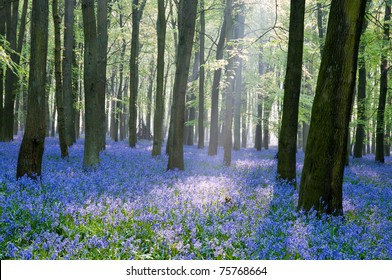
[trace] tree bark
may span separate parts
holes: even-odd
[[[241,147],[243,148],[247,148],[247,144],[248,124],[248,118],[247,114],[248,108],[248,95],[247,90],[244,90],[244,95],[242,105],[242,109],[243,111],[241,119],[242,119],[241,125],[242,127],[242,142]]]
[[[386,51],[387,50],[383,50],[381,56],[381,62],[380,69],[381,73],[380,82],[380,93],[378,106],[377,113],[376,141],[376,152],[375,159],[377,162],[384,163],[385,159],[384,156],[384,148],[385,118],[385,111],[386,101],[388,90],[388,61]],[[383,48],[387,48],[386,47],[388,43],[390,31],[389,22],[391,18],[391,0],[387,0],[386,3],[385,13],[384,20],[384,27]]]
[[[156,90],[155,101],[154,126],[153,145],[152,156],[157,156],[161,155],[163,137],[163,129],[164,107],[164,80],[165,58],[166,27],[165,6],[163,1],[158,1],[157,33],[157,45],[158,49],[157,64]]]
[[[348,129],[351,107],[354,91],[359,42],[365,10],[366,0],[357,1],[339,0],[332,0],[327,32],[312,111],[309,134],[301,180],[299,195],[298,209],[306,211],[313,209],[321,213],[339,215],[343,214],[342,203],[342,183],[347,151]]]
[[[186,144],[191,146],[195,143],[193,142],[194,138],[195,130],[196,110],[194,102],[196,100],[196,96],[194,93],[194,89],[190,88],[189,92],[191,93],[188,95],[189,99],[188,101],[190,104],[189,103],[188,116],[188,120],[187,118],[188,123],[186,127],[187,129],[186,137],[185,142]],[[190,79],[190,82],[195,82],[198,78],[198,73],[200,66],[200,54],[198,50],[195,52],[194,61],[192,75]]]
[[[29,76],[28,97],[28,107],[26,124],[26,128],[18,155],[17,172],[16,177],[19,178],[26,175],[34,179],[41,176],[42,158],[44,147],[46,129],[45,114],[45,109],[46,93],[45,89],[46,73],[46,67],[48,43],[48,11],[49,9],[48,0],[33,0],[32,5],[31,32],[31,55]]]
[[[244,38],[245,24],[245,4],[241,3],[236,17],[236,22],[233,28],[234,34],[234,38],[237,42],[238,45],[237,50],[238,54],[236,55],[235,62],[235,80],[234,103],[234,137],[233,150],[240,150],[241,142],[241,108],[242,102],[241,98],[242,94],[242,75],[243,61],[241,55],[239,55],[242,51],[242,46],[241,42]]]
[[[183,139],[184,121],[185,99],[191,54],[192,54],[193,39],[194,35],[197,6],[198,0],[181,0],[179,8],[179,39],[177,55],[175,79],[173,89],[172,122],[173,127],[169,133],[173,133],[169,156],[168,165],[167,169],[172,170],[176,169],[183,170],[184,168]]]
[[[289,43],[287,63],[287,68],[285,80],[282,123],[279,137],[278,152],[278,164],[277,169],[278,177],[289,182],[296,184],[296,148],[298,124],[298,117],[299,99],[301,88],[302,62],[304,31],[305,0],[291,0],[289,36]]]
[[[139,81],[138,60],[140,44],[139,37],[140,21],[143,13],[144,7],[146,0],[144,0],[139,5],[139,0],[133,0],[132,11],[132,37],[131,46],[130,69],[130,93],[129,116],[129,145],[132,149],[136,147],[137,137],[137,104]]]
[[[199,104],[198,127],[198,149],[204,149],[204,143],[205,139],[204,134],[204,114],[205,108],[204,104],[205,86],[205,66],[204,68],[205,60],[205,17],[204,4],[204,0],[200,0],[200,39],[199,37],[200,43],[200,47],[199,51],[200,55],[199,83]]]
[[[97,84],[98,76],[98,47],[96,21],[94,2],[93,0],[83,0],[82,3],[83,25],[84,29],[84,79],[85,101],[85,134],[84,155],[83,166],[85,170],[94,169],[99,163],[99,152],[101,151],[101,147],[98,132],[101,127],[99,123],[101,119],[96,116],[100,116],[99,111]]]
[[[210,135],[208,151],[208,155],[212,156],[217,155],[218,151],[219,137],[219,85],[221,78],[222,68],[220,67],[214,71],[212,90],[211,97],[211,114]],[[225,43],[226,33],[226,23],[231,15],[231,10],[226,1],[226,5],[224,19],[221,28],[220,35],[217,47],[216,54],[216,61],[219,61],[223,59],[223,52]]]
[[[5,91],[3,113],[3,125],[1,133],[1,141],[7,142],[13,140],[14,118],[14,111],[16,83],[17,78],[12,69],[6,68],[5,87]],[[18,15],[18,11],[19,1],[17,0],[12,2],[10,1],[5,1],[6,23],[6,38],[9,43],[12,50],[17,50],[17,35]],[[16,62],[18,55],[13,52],[10,56],[13,62]]]
[[[151,60],[150,65],[150,72],[149,83],[147,93],[147,107],[146,124],[146,128],[147,140],[151,140],[151,123],[152,103],[152,99],[153,85],[155,76],[156,68],[153,60]]]
[[[64,28],[64,43],[62,71],[63,71],[63,91],[64,109],[65,131],[65,137],[66,145],[69,146],[73,145],[76,141],[75,122],[75,108],[74,101],[77,94],[73,89],[73,75],[74,47],[74,12],[75,0],[66,0],[65,3]]]
[[[226,90],[225,88],[226,96],[225,121],[225,128],[224,147],[224,151],[223,164],[226,166],[230,166],[231,164],[233,140],[232,137],[233,108],[233,95],[235,79],[235,75],[234,62],[235,58],[232,53],[233,46],[229,44],[227,49],[228,55],[228,64],[226,67]],[[233,2],[232,0],[228,0],[227,4],[229,8],[230,14],[229,18],[227,19],[226,26],[227,42],[231,41],[233,37],[233,29],[232,8]]]
[[[366,85],[367,81],[366,80],[367,76],[366,65],[365,56],[364,58],[366,45],[364,41],[360,41],[359,51],[358,66],[359,67],[358,74],[357,104],[357,108],[358,122],[356,127],[355,142],[353,156],[355,158],[362,158],[365,136],[366,109]],[[365,33],[368,23],[367,19],[365,17],[364,21],[361,36]]]
[[[4,67],[0,67],[0,141],[2,137],[1,137],[3,125],[3,107],[4,81]],[[6,17],[5,0],[0,0],[0,33],[1,37],[6,35],[5,31],[6,21]]]
[[[61,57],[61,23],[62,19],[59,13],[59,6],[58,0],[52,0],[52,13],[54,25],[55,47],[54,55],[55,59],[55,96],[58,115],[57,120],[57,124],[59,132],[59,140],[60,146],[61,158],[68,158],[68,147],[66,143],[65,132],[65,118],[64,113],[63,90],[62,70]]]
[[[98,100],[98,109],[96,117],[98,119],[97,134],[99,149],[101,150],[105,150],[106,142],[106,133],[107,129],[106,116],[105,106],[106,88],[106,79],[107,59],[108,37],[108,0],[97,0],[97,42],[98,46],[97,59],[97,65],[98,69],[97,78],[97,83],[96,87]]]
[[[255,147],[257,151],[261,151],[262,147],[262,132],[263,104],[263,98],[261,92],[257,92],[257,120],[255,132]],[[263,54],[259,53],[258,58],[258,73],[260,77],[264,74],[264,67],[262,59],[262,55]]]

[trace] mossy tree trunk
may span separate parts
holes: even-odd
[[[296,183],[296,148],[298,124],[298,120],[299,100],[301,88],[302,64],[304,33],[305,0],[291,0],[290,13],[289,40],[286,75],[285,80],[283,107],[283,114],[278,146],[278,161],[277,172],[279,178],[291,182]]]
[[[74,49],[74,7],[75,5],[74,0],[65,1],[64,22],[64,45],[62,66],[63,76],[63,94],[64,106],[65,128],[65,135],[66,145],[70,146],[76,142],[75,117],[76,114],[75,109],[74,101],[77,94],[74,90],[73,83],[76,81],[73,81],[74,76],[73,75]]]
[[[140,26],[140,22],[145,6],[146,0],[138,1],[140,0],[133,0],[132,11],[132,34],[130,64],[130,88],[129,111],[129,145],[132,149],[136,147],[137,139],[137,103],[139,83],[139,79],[138,60],[140,44],[139,34]]]
[[[163,136],[163,129],[164,107],[164,80],[165,58],[166,27],[167,22],[165,15],[165,5],[164,1],[158,1],[157,33],[157,53],[157,69],[156,86],[155,103],[154,124],[154,128],[152,156],[157,156],[161,155]]]
[[[360,158],[362,157],[365,138],[365,133],[366,111],[366,93],[367,75],[365,55],[366,43],[362,40],[359,47],[358,68],[359,66],[358,75],[357,100],[357,108],[358,122],[356,128],[355,137],[355,141],[353,155],[354,158]],[[361,37],[366,30],[368,23],[365,17]]]
[[[99,149],[104,151],[106,144],[106,136],[107,126],[105,106],[106,88],[106,78],[107,60],[108,38],[108,28],[109,24],[108,17],[108,0],[97,0],[97,42],[98,46],[97,59],[98,74],[97,79],[97,86],[98,108],[96,118],[98,118],[97,134]]]
[[[59,12],[59,4],[58,0],[52,0],[52,13],[54,25],[55,49],[54,53],[55,65],[55,96],[57,111],[57,123],[59,134],[59,139],[61,155],[62,158],[68,158],[68,147],[66,142],[65,123],[63,92],[62,66],[61,51],[61,25],[62,19]]]
[[[1,141],[1,136],[2,132],[1,132],[3,125],[3,98],[4,88],[3,90],[4,84],[4,67],[0,67],[0,139]],[[0,34],[1,36],[5,36],[6,19],[5,6],[5,0],[0,0]]]
[[[97,34],[95,10],[93,0],[83,0],[82,3],[83,23],[84,31],[84,80],[85,102],[85,133],[84,156],[83,165],[84,169],[88,170],[95,167],[99,164],[99,156],[100,148],[99,139],[97,133],[100,127],[99,123],[98,100],[97,88],[98,70],[98,49]]]
[[[343,211],[342,206],[342,184],[347,152],[347,143],[351,106],[354,92],[357,64],[359,42],[365,10],[366,0],[355,1],[343,0],[332,0],[325,44],[323,53],[312,111],[309,133],[299,193],[298,209],[306,211],[313,209],[320,213],[324,212],[328,214],[341,215]]]
[[[45,88],[46,76],[46,69],[48,42],[48,25],[49,7],[48,0],[33,0],[32,5],[31,30],[30,66],[28,88],[28,99],[26,125],[25,131],[19,152],[17,167],[17,178],[27,175],[32,178],[36,178],[41,175],[42,159],[44,148],[46,129],[45,114],[46,92]]]
[[[375,159],[377,162],[384,163],[385,159],[384,149],[385,127],[385,111],[386,101],[388,89],[388,60],[386,52],[390,31],[389,23],[391,18],[391,0],[387,0],[386,3],[385,13],[384,20],[384,29],[383,48],[381,56],[381,62],[380,69],[381,73],[380,82],[380,93],[377,114],[376,139],[376,152]]]
[[[171,118],[172,116],[170,132],[172,133],[169,151],[169,157],[167,169],[172,170],[176,169],[183,170],[184,168],[184,156],[183,152],[184,134],[184,121],[185,99],[190,64],[190,60],[192,53],[193,42],[198,0],[182,0],[179,4],[179,13],[178,17],[179,35],[176,65],[175,79],[173,89],[173,100]]]

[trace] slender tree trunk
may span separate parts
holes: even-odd
[[[366,69],[365,52],[366,45],[364,41],[360,41],[359,51],[358,66],[359,67],[358,74],[358,87],[357,106],[358,122],[356,128],[354,151],[353,156],[355,158],[360,158],[362,157],[365,138],[365,133],[366,111],[366,81],[367,73]],[[367,29],[368,22],[365,17],[361,37]]]
[[[266,97],[264,101],[263,120],[263,145],[264,149],[268,150],[269,149],[270,135],[269,126],[270,118],[272,107],[273,102],[272,98],[268,96],[269,97]]]
[[[194,33],[198,0],[181,0],[179,8],[179,41],[177,55],[175,81],[173,90],[174,98],[173,96],[172,115],[173,119],[171,132],[173,133],[169,156],[168,165],[167,169],[172,170],[176,169],[183,170],[184,168],[183,139],[184,121],[185,99],[191,54],[192,54],[193,39]]]
[[[199,81],[199,104],[198,127],[198,149],[204,149],[204,143],[205,139],[204,134],[204,114],[205,108],[204,104],[205,86],[205,66],[204,68],[205,60],[205,17],[204,4],[204,0],[200,0],[200,39],[200,58]]]
[[[116,143],[118,140],[118,127],[117,112],[117,104],[119,101],[119,92],[120,94],[120,99],[121,97],[121,90],[118,84],[121,82],[117,83],[117,79],[121,81],[121,74],[119,74],[119,79],[117,76],[117,68],[116,68],[112,70],[111,75],[110,82],[111,80],[111,96],[110,109],[111,107],[110,114],[110,136]]]
[[[129,116],[129,146],[133,148],[136,147],[137,137],[137,104],[139,81],[138,60],[140,44],[139,37],[140,21],[143,13],[144,7],[146,0],[142,0],[142,3],[139,3],[139,0],[133,0],[132,11],[132,39],[131,46],[130,69],[130,93]]]
[[[89,170],[99,165],[99,154],[101,150],[100,140],[97,132],[101,129],[99,115],[99,101],[97,88],[98,72],[98,47],[96,21],[94,2],[93,0],[83,0],[82,3],[83,25],[84,29],[84,74],[85,108],[85,134],[84,155],[83,166],[85,170]]]
[[[219,85],[221,78],[222,68],[219,68],[214,71],[213,83],[212,87],[211,100],[211,114],[210,135],[208,153],[208,155],[213,156],[217,155],[218,150],[219,138]],[[216,56],[217,61],[223,59],[223,54],[225,42],[226,34],[226,23],[231,15],[231,10],[226,1],[226,5],[224,19],[221,28],[220,35],[217,47]]]
[[[120,119],[120,141],[123,141],[127,136],[127,132],[129,131],[127,128],[127,119],[129,119],[128,114],[128,106],[124,106],[123,104],[122,109],[122,111]],[[123,99],[126,99],[128,90],[129,78],[126,78],[124,87],[123,92]]]
[[[196,96],[194,93],[194,89],[192,88],[188,91],[190,91],[189,102],[190,103],[188,112],[188,116],[187,135],[186,144],[191,146],[193,145],[195,130],[196,110],[194,102],[196,100]],[[195,82],[198,78],[198,73],[200,66],[200,54],[198,50],[195,53],[193,70],[191,78],[191,82]]]
[[[98,46],[97,57],[97,65],[98,69],[97,78],[97,83],[96,87],[98,100],[98,109],[97,113],[96,118],[98,118],[97,135],[99,148],[101,150],[105,150],[106,142],[106,133],[107,129],[106,116],[105,106],[106,88],[106,79],[107,59],[108,37],[108,0],[97,0],[97,42]]]
[[[149,83],[147,93],[147,108],[146,125],[147,131],[146,129],[147,136],[147,140],[151,140],[151,135],[152,137],[151,130],[151,123],[152,103],[152,99],[153,85],[155,76],[156,68],[153,60],[151,60],[150,65],[150,72]]]
[[[3,113],[3,125],[1,133],[1,141],[7,142],[13,140],[14,122],[15,115],[14,114],[14,107],[15,103],[16,91],[17,77],[11,69],[7,68],[6,70],[5,85],[5,91]],[[6,23],[6,40],[10,43],[10,49],[17,51],[17,34],[18,18],[18,14],[19,0],[12,1],[5,1]],[[10,56],[12,61],[16,63],[19,58],[17,54],[13,53]]]
[[[158,49],[157,66],[157,72],[156,89],[155,102],[154,125],[153,145],[152,156],[157,156],[161,155],[162,143],[164,137],[163,132],[164,105],[164,80],[165,58],[166,27],[165,8],[164,1],[158,1],[157,33],[157,45]]]
[[[41,175],[42,157],[43,155],[46,129],[45,124],[45,108],[46,94],[45,90],[46,72],[46,67],[48,43],[48,19],[49,9],[48,0],[33,0],[32,5],[31,34],[31,42],[29,82],[28,106],[26,126],[25,132],[19,152],[16,177],[19,178],[26,175],[32,178],[36,178]]]
[[[342,183],[347,151],[348,128],[355,83],[359,42],[365,10],[366,0],[357,1],[341,0],[332,0],[325,45],[322,58],[313,106],[309,134],[300,186],[298,208],[307,211],[312,209],[329,214],[339,215],[343,214],[342,203]]]
[[[226,93],[226,101],[225,120],[225,124],[226,128],[225,130],[224,153],[223,164],[226,166],[230,166],[231,164],[233,140],[232,137],[233,108],[233,95],[235,79],[235,74],[234,63],[235,57],[230,53],[233,49],[233,45],[228,45],[227,52],[228,50],[228,64],[226,67],[226,85],[227,87],[225,91]],[[231,41],[233,37],[233,29],[232,8],[233,2],[232,0],[228,0],[227,4],[230,8],[230,15],[226,23],[227,42]]]
[[[0,68],[0,141],[2,137],[1,137],[3,125],[3,104],[4,84],[4,77],[5,69],[2,65]],[[6,35],[5,31],[6,21],[6,16],[5,1],[7,0],[0,0],[0,33],[1,37]]]
[[[381,55],[381,62],[380,69],[381,73],[380,84],[380,94],[377,112],[376,142],[376,152],[375,159],[377,162],[384,163],[384,144],[385,122],[385,112],[386,100],[388,89],[388,64],[387,55],[384,50]],[[383,46],[386,47],[387,43],[390,38],[390,31],[389,22],[391,18],[391,0],[387,0],[386,3],[385,13],[384,20],[384,39]]]
[[[59,132],[59,137],[61,156],[62,158],[66,158],[69,156],[68,151],[68,147],[66,143],[65,132],[64,104],[63,99],[63,86],[62,75],[61,52],[61,23],[62,19],[59,13],[59,6],[58,0],[52,0],[52,13],[54,25],[55,47],[54,55],[55,59],[55,96],[57,108],[58,115],[57,120],[57,124]]]
[[[124,61],[126,49],[126,43],[125,39],[123,39],[122,44],[122,48],[120,58],[121,56],[121,62],[119,66],[119,82],[117,90],[117,99],[115,102],[114,123],[114,131],[113,138],[117,143],[118,139],[118,131],[120,126],[121,118],[121,113],[124,107],[122,103],[124,99],[123,97],[124,89],[123,83],[124,69]],[[122,15],[119,17],[122,18]],[[121,137],[120,138],[122,141]]]
[[[235,60],[235,80],[234,103],[234,137],[233,150],[239,150],[241,145],[241,107],[242,83],[242,72],[243,64],[242,57],[237,54]],[[241,41],[243,40],[245,28],[245,4],[241,3],[237,14],[234,26],[234,38],[237,42],[238,46],[237,52],[242,53],[242,48]]]
[[[306,151],[307,142],[309,131],[309,127],[308,123],[304,122],[302,123],[303,133],[302,131],[303,146],[303,150],[305,154]]]
[[[263,107],[263,99],[262,95],[259,91],[257,94],[257,122],[255,132],[255,147],[257,151],[261,151],[262,147],[262,127]],[[262,54],[260,53],[259,52],[258,59],[258,72],[259,76],[263,75],[264,74],[264,70],[262,58]]]
[[[242,104],[242,111],[243,109],[242,118],[242,124],[241,122],[242,128],[242,148],[246,148],[247,146],[247,137],[248,129],[247,125],[248,119],[247,113],[248,109],[248,95],[247,90],[244,90],[244,96]]]
[[[78,91],[74,91],[73,83],[74,73],[73,75],[74,52],[74,14],[75,0],[66,0],[65,3],[64,26],[64,39],[63,62],[62,66],[63,76],[63,89],[64,111],[65,133],[65,137],[66,145],[70,146],[76,142],[75,121],[75,108],[74,101]]]
[[[82,70],[81,71],[82,65],[82,63],[79,63],[76,53],[76,51],[77,45],[76,40],[74,35],[73,46],[73,56],[72,69],[73,67],[72,76],[72,87],[74,95],[73,94],[74,99],[75,109],[74,108],[75,114],[75,127],[74,125],[75,133],[75,138],[78,139],[80,138],[81,126],[81,120],[83,120],[83,118],[81,118],[81,112],[82,110],[78,104],[81,102],[82,98],[82,80],[81,76]],[[79,44],[80,53],[83,53],[83,45],[84,44],[80,43]]]
[[[320,47],[320,51],[321,55],[322,55],[324,47],[324,33],[325,33],[324,29],[323,18],[323,14],[322,3],[318,0],[317,5],[317,20],[318,34]]]
[[[304,26],[305,0],[291,0],[290,16],[289,45],[287,63],[287,68],[285,80],[282,123],[279,137],[278,152],[278,163],[277,172],[279,178],[296,184],[296,148],[298,124],[298,119],[299,99],[301,87],[303,43],[304,37]]]
[[[17,46],[16,52],[19,54],[22,54],[23,45],[23,41],[25,37],[26,25],[26,21],[28,6],[28,0],[24,0],[23,3],[22,12],[20,20],[18,37]],[[15,136],[18,132],[19,128],[19,118],[20,102],[21,95],[21,91],[22,87],[19,84],[19,76],[14,75],[14,85],[13,89],[15,92],[16,97],[15,110],[14,123],[14,127],[13,131]],[[16,65],[20,65],[20,55],[17,55],[15,61]]]

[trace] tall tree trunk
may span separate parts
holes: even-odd
[[[19,178],[26,175],[32,178],[36,178],[41,175],[42,157],[43,155],[46,129],[45,126],[45,108],[46,94],[45,90],[46,72],[46,67],[48,43],[48,0],[33,0],[32,5],[31,32],[31,42],[29,82],[28,107],[25,133],[23,137],[22,143],[19,151],[16,177]]]
[[[227,49],[228,55],[228,64],[226,67],[226,84],[227,88],[225,89],[226,95],[225,125],[226,127],[225,131],[224,152],[223,163],[226,167],[231,165],[232,151],[232,133],[233,111],[233,95],[235,79],[235,75],[234,62],[235,58],[232,54],[233,46],[229,44]],[[232,40],[233,36],[233,29],[232,8],[233,2],[232,0],[228,0],[227,4],[230,8],[230,15],[226,23],[226,33],[228,43]]]
[[[15,92],[16,76],[11,69],[7,68],[6,70],[5,85],[5,91],[3,113],[3,126],[1,130],[1,141],[13,141],[14,112]],[[19,1],[5,1],[6,21],[6,38],[10,45],[10,48],[16,51],[17,47],[17,34],[18,12]],[[13,62],[15,62],[18,56],[14,53],[10,55]]]
[[[173,95],[172,116],[173,120],[170,124],[174,126],[169,133],[173,133],[172,138],[167,169],[172,170],[176,169],[183,170],[184,168],[183,139],[184,121],[185,99],[191,54],[192,54],[193,41],[195,26],[197,7],[198,0],[180,0],[179,11],[179,41],[177,55],[175,80],[173,90]]]
[[[208,151],[208,155],[212,156],[217,155],[218,150],[219,136],[219,86],[221,78],[222,68],[219,68],[214,71],[212,90],[211,97],[211,114],[210,135]],[[224,19],[221,28],[219,40],[217,45],[216,56],[216,60],[218,61],[223,59],[223,54],[225,42],[226,34],[226,25],[227,21],[231,15],[231,10],[226,1],[226,5]]]
[[[243,64],[242,57],[237,54],[235,60],[235,80],[234,103],[234,137],[233,150],[239,150],[241,145],[241,108],[242,102],[241,98],[242,92],[242,72]],[[238,13],[236,14],[236,18],[233,31],[234,31],[234,39],[238,42],[238,47],[237,52],[242,53],[242,46],[241,41],[243,40],[245,28],[245,4],[241,2]]]
[[[359,52],[358,64],[359,68],[358,73],[358,87],[357,106],[358,122],[356,128],[354,151],[353,156],[355,158],[361,158],[362,156],[364,144],[365,136],[366,109],[366,81],[367,73],[366,69],[365,52],[366,45],[364,41],[360,41]],[[367,29],[368,22],[365,18],[362,30],[361,37]]]
[[[128,106],[126,106],[122,105],[122,109],[120,119],[120,141],[123,141],[127,136],[127,132],[129,131],[127,128],[127,119],[129,118],[128,115]],[[123,91],[123,99],[126,99],[128,90],[129,78],[126,78]]]
[[[139,36],[140,22],[143,12],[146,0],[142,0],[142,3],[139,3],[139,0],[133,0],[132,11],[132,37],[131,46],[130,69],[130,93],[129,116],[129,146],[133,148],[136,147],[137,137],[137,104],[139,81],[138,60],[140,44],[139,40]]]
[[[116,143],[118,140],[118,122],[116,119],[117,108],[117,104],[119,100],[118,98],[119,96],[119,92],[121,92],[120,87],[116,85],[117,77],[117,70],[116,68],[112,70],[111,79],[110,77],[111,85],[111,94],[112,96],[110,104],[110,109],[111,107],[110,114],[110,136]],[[119,79],[121,80],[121,73]],[[121,66],[121,61],[120,64]]]
[[[268,150],[269,149],[270,135],[269,126],[270,118],[273,102],[273,98],[270,97],[272,96],[267,96],[264,100],[263,120],[263,145],[264,149]]]
[[[121,60],[119,68],[119,83],[117,91],[117,100],[115,101],[114,124],[114,130],[113,139],[118,142],[118,131],[121,124],[121,113],[124,107],[123,103],[124,97],[123,98],[124,92],[123,80],[124,68],[124,61],[126,49],[127,44],[126,43],[125,39],[123,39],[122,44],[122,48],[120,58]],[[122,18],[122,15],[120,15],[120,18]],[[121,137],[120,138],[122,141]]]
[[[351,107],[354,91],[359,42],[365,10],[366,0],[357,1],[341,0],[332,0],[325,45],[322,58],[312,111],[309,134],[300,186],[298,208],[307,211],[312,209],[329,214],[339,215],[343,214],[342,203],[342,183],[347,151],[348,129]]]
[[[387,57],[386,50],[382,50],[381,59],[380,72],[381,70],[380,85],[380,93],[378,106],[377,113],[376,141],[376,152],[375,159],[377,162],[384,163],[384,144],[385,122],[385,110],[386,100],[388,89],[388,62]],[[385,13],[384,20],[384,27],[383,48],[388,45],[390,31],[389,22],[391,18],[391,0],[387,0],[386,3]]]
[[[204,67],[205,61],[205,19],[204,0],[200,0],[200,39],[199,37],[200,43],[200,50],[199,48],[200,56],[199,82],[199,104],[198,127],[198,149],[204,149],[204,143],[205,139],[204,134],[204,114],[205,108],[204,104],[205,86],[205,65]]]
[[[320,51],[321,55],[322,55],[324,47],[324,35],[325,31],[324,30],[323,17],[323,13],[322,4],[320,0],[318,0],[317,5],[317,19],[318,35],[320,47]]]
[[[82,65],[82,63],[80,63],[78,57],[76,53],[77,48],[77,44],[76,39],[74,33],[73,48],[73,58],[72,67],[73,69],[72,74],[73,72],[72,79],[72,87],[74,94],[74,101],[73,103],[77,105],[81,102],[82,98],[82,84],[83,82],[81,77],[82,69],[81,71]],[[75,138],[78,139],[80,138],[81,128],[81,122],[83,119],[81,116],[82,108],[81,110],[80,106],[75,106]],[[83,45],[80,41],[79,45],[80,53],[83,53]]]
[[[96,117],[98,119],[97,134],[99,149],[104,151],[106,144],[106,133],[107,129],[106,116],[105,106],[106,88],[106,79],[107,59],[108,37],[108,0],[97,0],[97,42],[98,46],[97,59],[97,65],[98,69],[97,78],[97,83],[96,87],[98,100],[98,109]]]
[[[65,132],[64,104],[63,99],[63,85],[62,76],[61,53],[61,23],[62,19],[59,13],[59,5],[58,0],[52,0],[52,13],[54,25],[55,47],[54,53],[55,61],[55,96],[57,108],[58,115],[57,119],[57,123],[59,132],[59,139],[61,155],[62,158],[66,158],[69,156],[68,151],[68,147],[66,143]]]
[[[303,146],[303,150],[305,154],[306,151],[307,142],[309,131],[309,124],[305,122],[303,122],[302,125],[303,130],[302,132]]]
[[[299,99],[301,88],[302,62],[304,31],[305,0],[291,0],[289,36],[289,44],[287,62],[287,68],[285,80],[282,123],[279,137],[278,152],[278,163],[277,172],[279,178],[296,184],[296,148],[298,124],[298,119]]]
[[[151,140],[151,123],[152,103],[152,99],[153,85],[155,76],[156,68],[153,60],[151,60],[150,65],[150,72],[149,83],[147,93],[147,106],[146,125],[146,134],[147,140]]]
[[[98,132],[101,127],[100,125],[99,110],[99,101],[97,89],[98,71],[98,47],[97,34],[96,19],[94,5],[95,0],[83,0],[82,3],[83,25],[84,29],[84,74],[85,108],[85,134],[84,155],[83,166],[85,170],[89,170],[99,165],[99,152],[101,151],[101,147]]]
[[[75,0],[66,0],[65,3],[64,26],[64,39],[63,62],[62,66],[63,76],[63,90],[64,110],[65,132],[65,137],[66,145],[70,146],[76,142],[75,119],[75,106],[74,101],[78,91],[74,91],[73,84],[73,73],[74,51],[74,12]]]
[[[0,69],[0,141],[2,137],[1,137],[3,125],[3,104],[4,84],[4,67],[1,66]],[[7,0],[0,0],[0,33],[1,37],[6,35],[5,31],[6,21],[6,16],[5,1]]]
[[[157,73],[156,88],[155,103],[154,124],[154,128],[152,156],[157,156],[161,155],[162,143],[164,137],[163,132],[164,105],[164,79],[165,57],[166,28],[166,24],[165,9],[164,1],[158,1],[157,33],[157,45],[158,49],[157,60]]]
[[[244,96],[242,104],[242,111],[243,109],[242,118],[242,124],[241,122],[242,130],[242,148],[246,148],[247,146],[247,141],[248,125],[248,118],[247,114],[248,108],[248,95],[247,90],[244,90],[245,93]]]
[[[189,100],[187,101],[191,104],[189,104],[188,116],[187,135],[186,144],[190,146],[194,144],[193,142],[194,138],[195,130],[196,110],[194,102],[196,99],[196,94],[195,96],[193,87],[188,91],[190,91]],[[195,53],[193,70],[192,75],[190,79],[190,82],[195,82],[198,78],[198,74],[200,63],[200,54],[198,50]]]
[[[261,151],[262,147],[262,127],[263,107],[263,98],[261,92],[257,92],[257,120],[255,132],[255,147],[257,151]],[[259,53],[258,58],[258,73],[260,77],[264,74],[264,68],[262,59],[262,55],[263,54]]]

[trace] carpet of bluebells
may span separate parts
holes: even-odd
[[[196,147],[185,147],[185,171],[166,171],[167,156],[151,158],[152,145],[148,142],[140,142],[136,149],[130,149],[127,144],[108,141],[106,149],[101,155],[101,165],[95,172],[82,171],[83,145],[82,139],[69,149],[71,157],[67,160],[61,160],[57,139],[47,138],[43,162],[43,176],[41,181],[35,182],[26,178],[16,181],[15,177],[20,138],[10,143],[0,143],[0,259],[392,259],[392,159],[387,157],[385,165],[376,164],[370,155],[358,160],[352,160],[345,172],[344,185],[344,217],[318,217],[313,213],[306,215],[295,211],[299,192],[289,185],[276,183],[276,148],[257,152],[253,149],[234,151],[232,167],[222,166],[222,149],[217,157],[208,157],[206,149],[198,151]],[[299,151],[297,169],[298,178],[302,168],[303,154]]]

